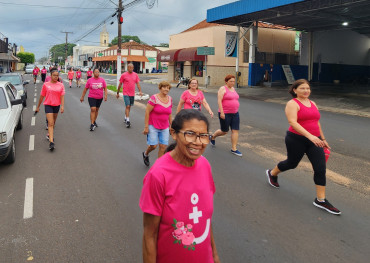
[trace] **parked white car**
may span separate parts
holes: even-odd
[[[6,81],[0,81],[0,162],[9,163],[14,163],[16,156],[16,148],[15,133],[17,129],[22,129],[23,123],[23,109],[22,100],[16,89],[10,82]]]
[[[35,66],[36,65],[30,64],[26,66],[25,71],[26,74],[32,74],[33,72],[33,70]]]

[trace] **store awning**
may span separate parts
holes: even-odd
[[[205,61],[205,55],[197,55],[197,47],[194,47],[190,48],[185,48],[179,51],[177,61]]]
[[[134,55],[121,55],[122,61],[137,62],[149,62],[148,58],[144,56]],[[93,58],[93,61],[97,62],[108,61],[117,61],[117,56],[115,55],[112,56],[96,57]]]
[[[177,61],[178,54],[181,49],[175,49],[171,50],[163,51],[157,54],[157,61],[166,62],[170,62]]]
[[[4,53],[0,53],[0,60],[3,61],[19,62],[20,62],[20,59],[11,54]]]

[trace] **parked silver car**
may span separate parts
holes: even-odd
[[[23,77],[21,74],[17,73],[3,73],[5,74],[0,74],[0,81],[9,81],[17,90],[22,100],[23,106],[26,107],[27,105],[27,90],[25,86],[26,85],[30,82],[28,80],[23,82]]]
[[[23,109],[22,100],[19,95],[16,89],[10,82],[6,81],[0,81],[0,162],[11,163],[15,162],[16,154],[16,147],[15,134],[17,129],[22,129],[23,123]]]
[[[33,70],[35,66],[36,65],[30,64],[26,66],[25,71],[26,74],[32,74],[33,72]]]

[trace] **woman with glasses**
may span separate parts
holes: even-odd
[[[148,146],[145,152],[142,153],[143,157],[144,164],[149,167],[150,164],[149,157],[149,153],[156,149],[159,143],[158,158],[163,155],[168,144],[169,136],[169,128],[172,122],[172,98],[168,94],[172,86],[166,81],[159,82],[159,93],[156,94],[150,97],[146,108],[145,117],[145,126],[143,132],[144,135],[147,135],[147,142]]]
[[[213,200],[215,189],[210,163],[202,155],[209,142],[209,123],[204,114],[197,110],[187,109],[179,112],[175,117],[171,126],[171,136],[176,141],[171,150],[157,160],[145,176],[140,201],[140,207],[144,214],[143,219],[144,232],[143,237],[143,262],[155,262],[160,263],[175,262],[179,263],[196,262],[220,262],[215,243],[212,228]]]
[[[177,113],[181,110],[184,105],[184,109],[194,109],[201,110],[201,106],[203,105],[211,116],[213,119],[213,113],[203,94],[203,92],[198,89],[198,80],[196,79],[191,79],[189,82],[188,86],[188,90],[184,91],[181,96],[177,109]]]

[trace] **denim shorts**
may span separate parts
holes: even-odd
[[[233,130],[239,130],[240,120],[239,116],[239,112],[235,113],[226,113],[225,115],[225,119],[221,119],[220,117],[220,113],[218,113],[220,123],[221,131],[226,132],[230,131],[229,130],[230,127],[232,131]]]
[[[147,144],[150,145],[158,145],[159,142],[159,144],[168,145],[169,137],[169,128],[163,129],[156,129],[153,125],[149,125],[149,131],[147,135]]]
[[[134,104],[134,100],[135,96],[132,96],[124,95],[123,98],[126,106],[133,106]]]

